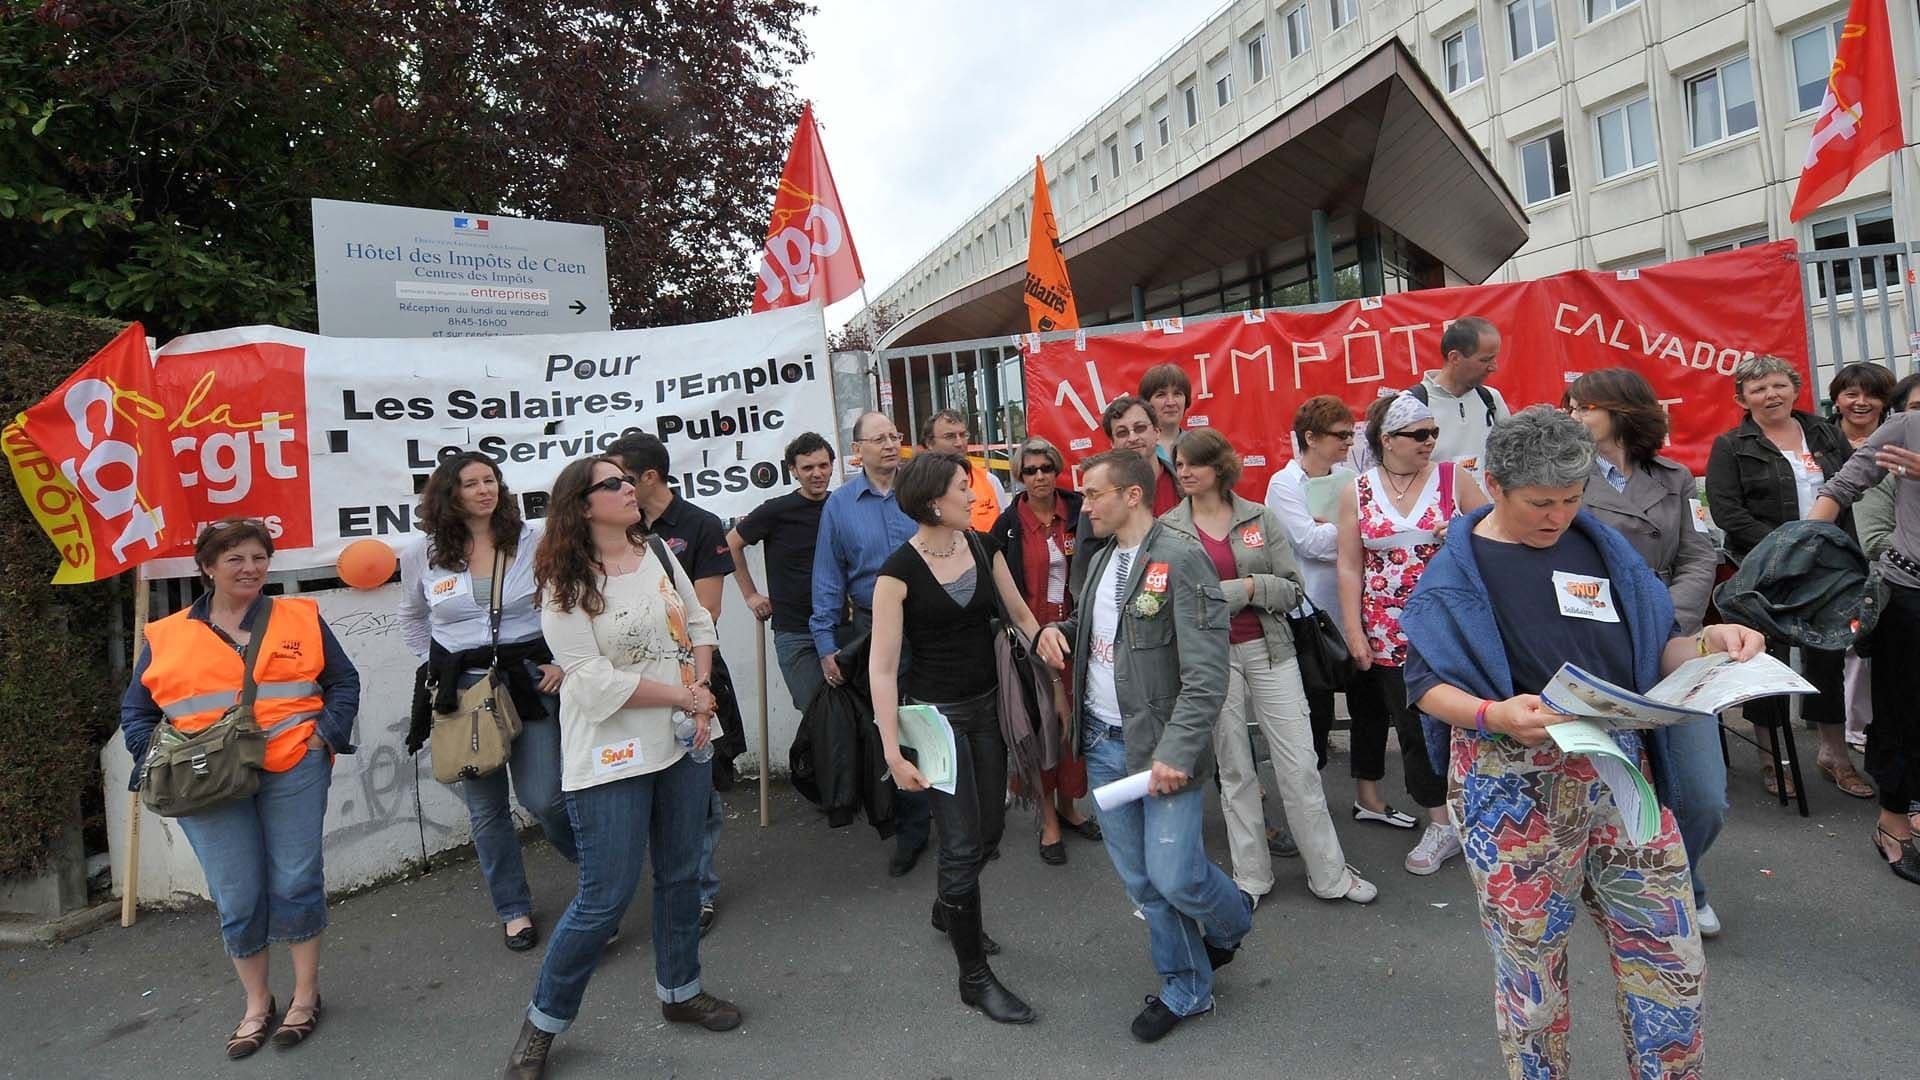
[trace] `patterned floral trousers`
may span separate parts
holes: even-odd
[[[1560,1080],[1570,1076],[1567,940],[1575,919],[1575,898],[1583,899],[1609,944],[1631,1078],[1635,1080],[1698,1080],[1703,1071],[1703,999],[1705,959],[1697,927],[1685,850],[1671,813],[1662,808],[1659,834],[1645,847],[1632,846],[1610,793],[1585,756],[1566,756],[1551,744],[1531,749],[1507,738],[1483,739],[1456,729],[1452,737],[1448,805],[1461,837],[1495,963],[1496,1026],[1512,1080]]]

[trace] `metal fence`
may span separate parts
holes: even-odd
[[[1914,255],[1920,244],[1888,243],[1844,248],[1804,251],[1797,256],[1801,266],[1807,336],[1816,398],[1822,398],[1834,373],[1845,364],[1863,361],[1881,363],[1900,377],[1915,372],[1917,348],[1914,300]]]

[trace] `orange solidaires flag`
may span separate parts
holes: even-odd
[[[759,280],[750,310],[756,312],[802,304],[818,297],[824,308],[857,291],[863,283],[863,273],[829,167],[809,102],[803,109],[779,184],[758,267]]]
[[[1790,211],[1790,220],[1797,221],[1839,195],[1867,166],[1904,145],[1900,107],[1901,89],[1893,60],[1886,0],[1852,0],[1836,50],[1822,104],[1812,127],[1809,148]]]
[[[1042,161],[1036,156],[1033,208],[1024,292],[1032,332],[1041,332],[1078,328],[1080,324],[1064,257],[1060,250],[1057,222],[1052,208]]]

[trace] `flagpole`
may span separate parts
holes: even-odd
[[[1900,281],[1903,300],[1904,320],[1909,332],[1908,353],[1908,375],[1920,370],[1920,355],[1914,344],[1920,324],[1916,322],[1913,281],[1915,266],[1913,255],[1916,239],[1912,230],[1913,222],[1906,167],[1909,149],[1904,139],[1891,164],[1891,201],[1897,239],[1903,235],[1907,237],[1906,244],[1905,272]],[[1893,357],[1889,355],[1888,360],[1891,368]]]
[[[125,865],[122,884],[121,926],[128,929],[136,921],[139,884],[140,821],[143,811],[143,804],[138,790],[129,793]],[[150,607],[150,585],[143,578],[140,568],[136,566],[131,572],[135,585],[134,601],[132,665],[137,668],[145,643]],[[137,772],[142,762],[134,761],[131,766]]]

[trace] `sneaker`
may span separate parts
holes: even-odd
[[[1322,898],[1332,900],[1344,900],[1363,905],[1368,904],[1377,898],[1378,891],[1376,886],[1362,877],[1349,865],[1347,869],[1349,884],[1344,893],[1334,896]]]
[[[1145,1006],[1132,1022],[1130,1031],[1137,1040],[1148,1043],[1156,1042],[1171,1032],[1185,1017],[1170,1010],[1156,996],[1147,996],[1145,1000]],[[1192,1015],[1199,1016],[1212,1011],[1210,1007]]]
[[[1700,904],[1696,912],[1696,920],[1701,936],[1706,939],[1717,938],[1722,932],[1722,924],[1709,904]]]
[[[690,1000],[677,1003],[662,1002],[662,1015],[668,1022],[695,1023],[711,1031],[726,1031],[736,1027],[742,1022],[742,1015],[737,1006],[703,991]]]
[[[1446,861],[1461,854],[1462,848],[1457,829],[1450,824],[1430,823],[1418,844],[1406,857],[1404,866],[1409,873],[1424,876],[1437,872]]]
[[[1400,829],[1413,829],[1418,822],[1412,816],[1396,810],[1389,805],[1378,811],[1369,810],[1357,802],[1352,805],[1353,818],[1357,821],[1378,823]]]
[[[704,938],[712,928],[716,920],[717,915],[716,904],[712,901],[702,902],[699,910],[698,923],[699,937]]]

